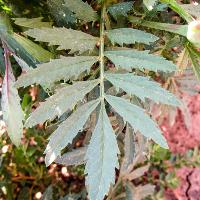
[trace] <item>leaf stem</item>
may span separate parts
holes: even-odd
[[[105,17],[106,9],[104,1],[103,0],[101,11],[100,29],[100,51],[99,55],[100,59],[100,96],[102,99],[103,101],[104,97],[104,44],[105,28]]]

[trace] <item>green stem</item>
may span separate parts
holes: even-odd
[[[104,97],[104,42],[105,38],[104,40],[105,34],[105,17],[106,9],[104,1],[102,4],[101,14],[100,29],[100,51],[99,55],[100,59],[100,96],[102,99],[103,101]]]

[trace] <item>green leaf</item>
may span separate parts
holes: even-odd
[[[53,16],[55,20],[57,25],[62,26],[70,26],[76,24],[76,20],[77,21],[75,16],[65,5],[63,0],[47,0],[47,4],[50,12],[52,16]]]
[[[0,13],[0,31],[1,35],[3,33],[12,33],[13,32],[12,27],[10,23],[10,21],[8,15],[7,15],[4,13]]]
[[[14,54],[13,55],[13,56],[20,67],[21,67],[22,71],[26,71],[25,72],[29,70],[30,68],[30,66],[23,60],[19,57]]]
[[[44,153],[46,154],[45,161],[46,165],[48,166],[61,154],[61,150],[66,147],[69,143],[71,143],[73,139],[77,134],[80,130],[82,130],[85,123],[92,112],[98,105],[100,101],[101,100],[97,99],[85,104],[76,110],[72,115],[59,125],[59,126],[53,133],[49,138],[49,142]]]
[[[173,72],[174,71],[176,70],[176,65],[162,57],[150,54],[149,55],[149,51],[126,50],[125,50],[120,50],[116,51],[107,51],[105,52],[105,56],[109,58],[115,65],[117,67],[123,68],[129,70],[130,72],[132,68],[137,68],[142,70],[144,68],[153,71]]]
[[[2,99],[1,104],[3,116],[3,120],[5,121],[8,134],[13,143],[17,146],[20,144],[23,132],[23,123],[24,116],[21,107],[20,102],[20,98],[17,90],[14,86],[15,82],[15,78],[13,74],[10,61],[7,53],[6,57],[7,67],[5,74],[2,87]]]
[[[53,54],[46,50],[45,50],[40,46],[31,41],[24,37],[16,33],[13,33],[12,29],[10,28],[9,27],[9,23],[6,22],[7,18],[0,16],[0,27],[1,37],[7,44],[10,50],[25,61],[29,65],[34,67],[35,65],[36,64],[40,62],[46,62],[50,60],[50,58],[53,58]]]
[[[152,10],[157,1],[158,0],[143,0],[143,4],[144,3],[148,10]]]
[[[108,12],[112,15],[115,20],[116,20],[122,16],[126,17],[129,15],[127,15],[129,11],[131,11],[133,6],[133,2],[120,2],[122,3],[118,3],[113,5],[109,7],[108,8]]]
[[[51,22],[42,22],[43,17],[39,17],[37,18],[30,18],[32,19],[26,18],[13,18],[15,24],[23,27],[30,28],[36,28],[47,27],[51,27],[53,23]]]
[[[161,2],[166,3],[170,6],[169,7],[177,13],[184,19],[189,23],[189,22],[193,21],[193,17],[183,8],[180,6],[182,5],[176,2],[178,1],[174,0],[160,0]]]
[[[89,199],[94,200],[102,200],[109,190],[110,185],[115,183],[115,168],[118,168],[118,159],[117,155],[119,152],[116,137],[111,125],[105,109],[104,103],[102,103],[97,124],[93,133],[86,155],[87,162],[85,172],[87,175],[86,180],[86,184],[88,187]]]
[[[181,4],[180,6],[185,10],[191,15],[196,17],[197,19],[200,15],[200,4],[194,5],[196,4]]]
[[[135,148],[134,137],[134,133],[132,129],[128,123],[127,123],[125,135],[124,142],[124,156],[121,168],[121,173],[126,172],[126,171],[131,164],[132,164],[135,157]]]
[[[51,184],[45,191],[43,195],[42,196],[42,200],[52,200],[53,198],[53,189]]]
[[[70,29],[62,28],[43,28],[39,29],[32,29],[25,32],[28,35],[36,39],[36,41],[48,42],[50,46],[51,45],[59,45],[58,50],[67,49],[71,49],[70,53],[78,52],[82,53],[88,50],[93,50],[95,46],[98,41],[98,38],[80,31]]]
[[[135,188],[132,182],[127,181],[125,186],[126,200],[136,200],[135,198],[135,194],[134,196],[135,192]]]
[[[107,33],[108,38],[110,39],[112,43],[116,43],[122,46],[124,44],[134,44],[136,42],[140,43],[149,44],[152,42],[154,42],[159,39],[158,37],[149,33],[135,29],[129,28],[120,28],[118,29],[108,30]]]
[[[97,57],[89,56],[79,56],[77,57],[63,57],[59,59],[51,60],[50,62],[42,64],[37,65],[37,67],[38,68],[29,70],[26,74],[23,74],[19,77],[17,83],[16,81],[16,86],[18,87],[27,86],[35,83],[43,85],[49,85],[54,82],[63,79],[69,79],[73,77],[76,79],[79,75],[81,73],[85,71],[90,69],[93,64],[97,61]]]
[[[189,54],[189,58],[190,58],[192,64],[193,70],[195,73],[196,77],[200,80],[200,52],[197,51],[196,48],[191,45],[189,45],[186,47]]]
[[[43,48],[31,41],[26,38],[15,33],[13,34],[6,34],[3,36],[3,40],[6,41],[7,44],[10,50],[12,51],[27,63],[28,65],[33,67],[40,62],[46,62],[50,60],[50,58],[53,58],[53,54],[48,51],[43,49]]]
[[[5,73],[5,65],[4,58],[3,54],[4,54],[3,50],[0,46],[0,73],[2,77]]]
[[[149,170],[150,166],[149,164],[142,166],[136,169],[135,169],[127,175],[127,179],[130,181],[135,180],[133,179],[137,179],[142,176]]]
[[[135,131],[140,131],[145,137],[153,139],[154,141],[164,148],[168,148],[168,147],[167,143],[160,130],[157,124],[147,115],[143,109],[133,104],[132,104],[124,99],[121,98],[108,95],[106,95],[106,99],[108,102],[121,117],[123,117],[124,121],[127,121],[133,127]]]
[[[26,127],[31,127],[36,125],[37,124],[42,123],[49,119],[49,120],[53,120],[56,116],[60,117],[61,115],[69,109],[71,109],[75,106],[77,102],[83,99],[85,95],[91,91],[99,82],[99,80],[95,80],[91,81],[81,81],[74,84],[73,85],[62,88],[56,91],[56,94],[50,97],[35,110],[30,116],[27,120],[25,124]]]
[[[199,93],[198,84],[199,86],[199,81],[195,75],[195,74],[192,68],[186,68],[183,73],[182,73],[180,77],[176,77],[175,80],[177,83],[181,91],[188,94],[192,96],[195,95],[197,95]],[[187,54],[187,57],[188,55],[188,50],[186,50]],[[199,69],[200,71],[200,67],[198,67]],[[185,114],[187,114],[186,111]],[[186,58],[189,59],[188,57]],[[199,59],[200,61],[200,56]],[[190,115],[189,112],[188,114]]]
[[[160,102],[169,105],[176,106],[180,105],[180,102],[175,96],[164,89],[157,82],[151,81],[150,81],[148,77],[146,77],[136,76],[130,73],[122,74],[115,74],[107,73],[105,77],[108,80],[114,85],[118,88],[122,89],[127,93],[131,95],[135,95],[144,101],[145,101],[145,98],[151,99],[158,103]]]
[[[77,18],[83,20],[85,22],[87,22],[96,21],[98,17],[97,13],[93,9],[86,1],[86,3],[81,0],[64,0],[66,7],[75,14]]]
[[[76,165],[74,166],[80,165],[85,163],[85,157],[87,149],[86,147],[81,147],[77,149],[72,150],[74,151],[68,152],[64,154],[60,157],[56,158],[55,162],[59,164],[61,164],[67,166]]]
[[[44,49],[39,45],[24,37],[18,34],[15,33],[12,35],[13,37],[17,42],[21,46],[34,58],[40,62],[47,62],[51,59],[54,58],[54,55],[50,52]]]
[[[181,25],[165,23],[155,22],[144,20],[138,17],[130,16],[129,19],[129,21],[133,23],[133,24],[137,24],[150,28],[166,31],[177,34],[181,35],[185,37],[187,37],[187,35],[188,25]]]

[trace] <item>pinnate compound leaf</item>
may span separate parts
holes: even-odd
[[[180,105],[180,101],[171,93],[161,87],[158,83],[154,81],[150,81],[148,77],[137,76],[130,73],[122,74],[115,74],[107,73],[106,76],[107,80],[108,80],[114,85],[118,88],[122,89],[127,93],[131,95],[135,95],[144,101],[145,99],[146,98],[154,100],[157,103],[161,102],[162,103],[174,106],[176,106]]]
[[[144,3],[148,10],[152,10],[157,1],[158,0],[143,0],[143,4]]]
[[[25,32],[27,35],[36,39],[36,41],[48,42],[50,46],[51,45],[59,45],[58,50],[69,49],[71,53],[78,52],[82,53],[88,50],[93,50],[98,40],[99,39],[83,32],[71,29],[63,28],[43,28],[39,29],[35,28],[37,29],[31,29]]]
[[[37,67],[38,68],[29,70],[27,73],[21,75],[18,79],[16,83],[17,88],[18,87],[25,87],[27,86],[35,83],[43,85],[48,85],[56,81],[63,79],[69,79],[74,77],[77,78],[80,74],[81,73],[87,70],[88,71],[91,67],[97,60],[97,57],[93,56],[79,56],[77,57],[63,57],[59,59],[55,59],[50,61],[50,62],[37,65]]]
[[[53,133],[49,138],[49,142],[46,148],[45,153],[46,154],[45,158],[45,162],[48,167],[61,153],[61,150],[66,147],[69,143],[71,143],[74,138],[83,127],[91,113],[98,105],[100,101],[99,99],[88,102],[79,108],[69,117],[63,122],[60,125]]]
[[[98,17],[97,13],[93,9],[87,2],[83,2],[82,0],[64,0],[65,4],[68,9],[74,13],[75,13],[75,16],[79,19],[84,20],[82,21],[87,22],[96,21]]]
[[[164,148],[168,148],[167,142],[166,141],[156,123],[147,115],[143,109],[121,98],[108,95],[106,95],[106,99],[108,102],[121,117],[123,117],[124,121],[126,121],[133,127],[135,131],[140,131],[145,137],[153,139],[154,141]]]
[[[106,112],[104,103],[102,103],[97,124],[93,133],[86,155],[87,162],[85,172],[87,174],[86,181],[87,186],[88,184],[89,199],[94,200],[102,200],[109,190],[110,185],[115,183],[115,168],[118,168],[118,159],[117,155],[119,151],[115,134],[113,130]]]
[[[58,157],[55,161],[56,163],[66,165],[64,166],[68,166],[75,165],[75,166],[80,165],[85,163],[85,157],[87,149],[87,147],[81,147],[77,149],[72,150],[74,151],[68,152],[64,154],[60,157]]]
[[[35,110],[30,116],[27,120],[25,124],[26,127],[31,127],[37,124],[42,123],[49,119],[49,120],[53,120],[56,116],[60,117],[61,115],[69,109],[71,109],[75,106],[77,102],[83,99],[85,95],[91,91],[99,82],[99,80],[93,80],[91,81],[83,81],[77,82],[73,85],[62,88],[56,91],[56,94],[50,97]]]
[[[21,141],[23,130],[23,121],[24,117],[22,109],[21,110],[20,99],[17,89],[14,86],[15,82],[15,78],[12,72],[11,65],[10,61],[8,57],[5,52],[6,58],[6,62],[7,68],[5,72],[5,76],[3,81],[2,90],[2,99],[1,104],[3,116],[3,120],[5,121],[8,134],[12,142],[18,147]]]
[[[112,15],[115,20],[118,20],[116,19],[122,16],[126,17],[128,16],[127,13],[132,10],[133,4],[133,2],[120,2],[122,3],[115,4],[111,6],[108,8],[108,12]]]
[[[120,67],[125,69],[131,71],[132,68],[137,68],[142,70],[144,68],[149,70],[154,71],[172,72],[176,70],[176,65],[162,57],[155,55],[149,54],[149,51],[126,50],[125,50],[120,50],[116,51],[107,51],[105,52],[105,56],[109,58],[115,65],[116,67]]]
[[[158,37],[149,33],[135,29],[129,28],[120,28],[118,29],[108,30],[107,33],[108,38],[110,39],[112,43],[116,43],[122,46],[124,44],[134,44],[136,42],[140,43],[149,44],[152,42],[154,42],[159,39]]]
[[[36,28],[47,27],[51,27],[53,23],[51,22],[42,22],[43,17],[39,17],[37,18],[13,18],[15,24],[16,24],[23,27],[30,28]]]

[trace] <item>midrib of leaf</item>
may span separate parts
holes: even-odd
[[[100,50],[99,54],[100,64],[100,96],[102,103],[104,100],[104,45],[105,29],[105,17],[106,9],[104,1],[103,0],[101,12],[100,29]]]
[[[105,139],[105,135],[103,134],[101,136],[102,139],[100,140],[102,141],[100,145],[103,147],[100,149],[103,149],[103,151],[101,151],[101,154],[102,166],[104,166],[104,158],[103,160],[104,155],[106,152],[105,153],[104,142],[103,142]],[[103,172],[101,168],[101,177],[100,175],[101,178],[100,183],[102,183],[102,176]],[[105,105],[101,104],[101,112],[103,112],[103,106]],[[102,127],[102,133],[106,133],[105,132],[104,130],[103,132],[104,126],[102,126]],[[101,119],[103,123],[103,114],[100,114],[102,119]]]
[[[100,89],[101,107],[101,112],[104,112],[102,111],[102,107],[104,104],[104,44],[105,30],[105,26],[104,21],[105,23],[105,17],[106,9],[104,1],[102,3],[101,13],[100,26],[100,50],[99,54],[100,58]],[[102,143],[100,144],[102,147],[103,151],[101,151],[101,159],[103,163],[104,161],[103,156],[105,152],[104,143],[103,143],[105,135],[101,135],[102,140],[101,138]],[[101,176],[100,184],[102,181],[102,168],[101,171]],[[103,121],[103,114],[100,114],[102,118],[102,123]],[[104,132],[102,129],[102,133],[104,133]],[[99,189],[97,190],[99,194]],[[104,166],[104,162],[103,165],[101,166]],[[101,128],[103,129],[103,127]]]

